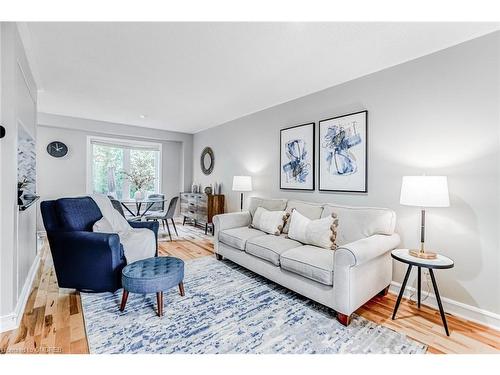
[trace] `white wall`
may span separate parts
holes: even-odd
[[[416,247],[419,242],[419,209],[399,205],[399,197],[402,175],[423,174],[448,175],[451,207],[443,209],[429,209],[427,219],[427,246],[453,258],[457,264],[454,269],[435,272],[442,295],[450,299],[499,314],[500,310],[499,188],[500,166],[499,160],[500,88],[500,31],[433,54],[265,110],[194,135],[193,181],[205,185],[218,181],[223,183],[229,212],[239,210],[239,193],[230,192],[233,175],[253,175],[254,195],[346,204],[390,207],[398,213],[398,230],[406,247]],[[365,109],[369,111],[368,194],[358,194],[280,191],[279,186],[279,130],[286,127],[323,119]],[[216,161],[213,175],[203,176],[199,166],[199,157],[205,145],[213,148]],[[395,263],[394,280],[401,282],[405,268]]]
[[[1,123],[6,127],[6,137],[1,140],[0,159],[1,167],[1,189],[0,193],[1,221],[2,230],[0,240],[1,249],[0,258],[1,285],[0,290],[0,330],[12,328],[16,325],[24,307],[31,285],[31,281],[37,266],[36,230],[35,226],[36,216],[36,206],[32,206],[27,211],[19,212],[17,204],[17,143],[19,121],[23,123],[26,130],[36,140],[36,122],[37,88],[32,76],[25,54],[23,46],[15,23],[1,23],[1,105]]]
[[[45,200],[71,196],[79,196],[87,194],[87,136],[98,136],[155,142],[162,144],[162,172],[161,191],[165,194],[167,199],[178,195],[180,191],[191,184],[192,169],[192,135],[188,134],[149,129],[119,124],[105,123],[103,122],[39,113],[37,152],[38,185],[41,201]],[[63,141],[69,148],[68,154],[62,158],[51,157],[46,151],[47,144],[55,140]],[[43,224],[40,217],[38,223],[38,229],[43,231]]]
[[[0,22],[0,125],[4,126],[3,125],[2,107],[3,103],[2,97],[3,89],[3,85],[2,81],[3,75],[3,70],[1,67],[3,59],[3,27]],[[2,256],[0,256],[0,284],[3,285],[6,283],[5,277],[5,273],[4,268],[6,267],[4,263],[7,260]],[[4,219],[2,214],[0,217],[0,254],[4,253],[4,249],[3,224]],[[4,139],[0,139],[0,176],[3,176],[3,159],[4,157],[2,149],[3,142],[5,141],[5,137]],[[3,184],[0,180],[0,212],[3,212]],[[4,289],[3,287],[0,287],[0,292],[3,296]],[[3,297],[0,296],[0,305],[3,303]],[[2,314],[3,308],[0,306],[0,317]]]

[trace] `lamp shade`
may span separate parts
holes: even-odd
[[[447,176],[403,176],[402,183],[400,201],[402,205],[425,207],[448,207],[450,204],[448,191]]]
[[[233,179],[233,183],[232,190],[235,191],[245,192],[248,191],[252,191],[252,181],[251,176],[234,176]]]

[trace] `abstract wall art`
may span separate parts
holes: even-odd
[[[36,194],[36,144],[34,138],[29,133],[20,121],[18,124],[18,148],[17,153],[18,175],[18,181],[23,181],[25,178],[27,182],[23,190],[25,193]]]
[[[319,191],[325,191],[352,192],[358,192],[367,193],[367,110],[323,120],[319,122]]]
[[[295,126],[280,130],[280,189],[303,190],[314,190],[315,174],[314,158],[315,128],[315,123],[309,123],[301,125]]]

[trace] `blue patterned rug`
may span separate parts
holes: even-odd
[[[156,316],[156,298],[154,294],[148,295],[130,294],[125,312],[119,312],[121,290],[115,293],[81,294],[86,329],[91,353],[321,353],[424,353],[426,346],[388,328],[378,325],[359,316],[354,317],[348,328],[338,323],[331,310],[267,280],[228,261],[219,262],[210,256],[186,262],[185,277],[185,297],[181,297],[175,287],[164,294],[165,307],[162,319]]]

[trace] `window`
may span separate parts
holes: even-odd
[[[88,161],[90,173],[88,173],[87,190],[91,193],[101,193],[113,196],[120,200],[133,199],[139,189],[146,195],[160,192],[160,183],[161,145],[155,143],[110,139],[104,138],[88,137]]]

